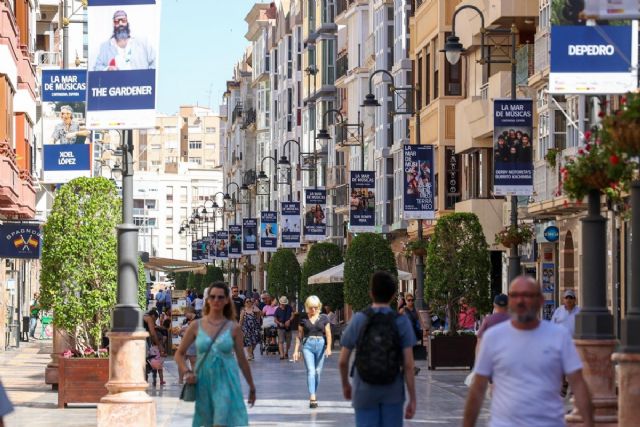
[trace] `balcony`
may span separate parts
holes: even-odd
[[[534,71],[537,75],[537,73],[543,73],[549,69],[550,63],[550,32],[545,32],[538,35],[537,34],[534,43]]]
[[[499,248],[492,243],[495,241],[495,234],[503,228],[503,205],[505,201],[501,199],[469,199],[455,204],[455,212],[464,212],[473,213],[477,215],[482,226],[486,241],[493,250]]]
[[[18,203],[23,193],[23,188],[18,169],[16,165],[16,154],[6,142],[0,142],[0,214],[9,217],[19,217],[22,215]],[[31,205],[32,209],[35,207],[35,194],[34,199]]]
[[[46,66],[53,67],[58,66],[58,67],[62,66],[62,57],[61,52],[55,52],[39,50],[32,54],[32,61],[33,66],[37,67]]]
[[[336,61],[336,81],[342,77],[347,75],[347,74],[349,70],[348,55],[345,51],[345,53],[339,56]]]
[[[36,192],[33,186],[31,175],[29,171],[25,170],[20,170],[19,175],[21,182],[20,187],[21,195],[18,201],[18,213],[21,218],[29,219],[34,218],[35,214],[36,198]]]
[[[535,45],[525,44],[516,51],[516,84],[519,86],[527,86],[529,77],[530,77],[534,74],[535,66]]]

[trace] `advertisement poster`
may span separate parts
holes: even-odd
[[[224,230],[216,231],[216,239],[215,243],[216,253],[216,259],[221,260],[226,260],[228,257],[228,243],[229,235],[228,231]]]
[[[404,219],[408,220],[413,219],[435,219],[434,191],[434,175],[433,171],[434,161],[433,145],[410,145],[408,144],[404,146],[404,170],[405,174],[404,195]]]
[[[281,239],[282,247],[287,248],[296,248],[300,247],[301,233],[301,219],[300,202],[282,202],[281,206],[280,223],[282,228],[281,233]]]
[[[89,34],[88,39],[87,127],[91,129],[136,129],[153,128],[155,124],[156,86],[157,57],[159,50],[160,0],[89,0],[87,10]]]
[[[35,259],[39,259],[41,254],[42,240],[42,230],[41,225],[37,224],[3,223],[0,227],[0,258]]]
[[[271,211],[261,211],[260,232],[260,247],[263,252],[277,252],[278,233],[277,212]]]
[[[208,243],[206,249],[207,253],[206,255],[206,259],[211,262],[215,260],[216,256],[216,233],[214,232],[209,232],[208,239]]]
[[[42,91],[42,102],[61,102],[65,103],[76,102],[84,102],[86,98],[87,71],[84,69],[59,69],[55,70],[42,70],[42,81],[41,85]]]
[[[354,232],[375,232],[375,171],[351,171],[350,180],[350,220],[349,229]]]
[[[199,252],[200,246],[199,241],[195,241],[191,243],[191,248],[192,252],[191,257],[192,255],[192,261],[196,261],[201,259],[201,256]]]
[[[43,183],[57,184],[66,183],[75,178],[80,177],[91,177],[92,171],[92,165],[91,144],[79,144],[51,145],[47,144],[43,146]]]
[[[228,257],[232,259],[236,259],[241,257],[242,253],[242,225],[229,225],[229,246]]]
[[[555,94],[619,94],[635,90],[638,84],[637,75],[637,68],[630,65],[638,63],[638,27],[636,23],[632,26],[582,26],[554,25],[551,29],[551,52],[549,82],[549,92]]]
[[[589,17],[596,18],[600,20],[639,19],[640,19],[640,1],[636,0],[584,0],[584,14]]]
[[[304,236],[307,241],[320,241],[325,239],[326,235],[326,219],[325,215],[326,201],[326,189],[320,188],[315,189],[305,189],[305,204],[304,227]]]
[[[555,309],[555,263],[542,263],[542,284],[544,300],[543,313],[543,319],[550,320]]]
[[[242,228],[242,253],[245,255],[252,255],[257,254],[258,248],[258,243],[257,238],[258,234],[257,225],[258,222],[256,218],[244,218]]]
[[[532,139],[533,107],[532,100],[526,100],[496,99],[494,103],[494,194],[500,196],[510,195],[529,196],[533,195],[533,154]]]
[[[461,155],[455,154],[455,147],[445,147],[446,184],[445,185],[446,192],[445,209],[455,209],[455,204],[461,200],[460,177],[460,173]]]

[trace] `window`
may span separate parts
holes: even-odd
[[[182,186],[181,188],[180,186],[180,203],[185,204],[187,203],[188,190],[186,186]]]
[[[454,65],[451,64],[447,61],[445,61],[445,96],[461,96],[462,92],[461,91],[462,87],[461,82],[461,61],[460,61]]]
[[[154,150],[161,150],[161,144],[151,144],[151,149]]]
[[[155,166],[156,167],[161,166],[161,164],[162,164],[160,160],[152,160],[151,162],[151,166]]]
[[[214,127],[206,127],[206,133],[216,133],[216,128]]]
[[[173,223],[173,213],[171,209],[166,215],[166,223],[171,224]]]
[[[287,41],[287,78],[291,79],[292,77],[293,65],[293,39],[291,35],[290,35],[286,37]]]
[[[430,48],[431,47],[427,46],[426,51],[425,62],[424,60],[425,72],[424,85],[425,97],[424,104],[429,105],[431,101],[431,53]]]
[[[541,0],[539,4],[539,29],[546,29],[550,28],[551,16],[551,5],[550,7],[551,0]]]
[[[434,72],[433,77],[433,98],[436,99],[439,97],[439,71],[440,55],[433,55],[433,68]],[[437,49],[438,43],[438,38],[436,37],[433,42],[434,50]]]
[[[423,60],[422,55],[418,54],[417,59],[417,85],[420,91],[416,91],[416,107],[418,112],[422,109],[422,105],[423,93],[426,93],[425,88],[426,89],[423,85],[422,72],[423,64]]]
[[[202,141],[198,140],[191,140],[193,141],[189,141],[189,149],[202,149]]]
[[[0,140],[11,141],[14,137],[13,124],[14,120],[13,107],[13,93],[9,84],[5,76],[0,76]]]
[[[329,85],[333,85],[335,81],[335,63],[336,59],[335,54],[335,39],[327,39],[322,41],[322,51],[325,67],[323,75],[323,84]]]
[[[178,161],[178,160],[177,156],[167,156],[166,159],[166,163],[177,163]]]
[[[171,204],[173,201],[173,187],[171,186],[167,186],[166,189],[166,200],[168,204]]]
[[[199,157],[189,157],[188,160],[190,163],[194,163],[200,165],[202,164],[202,159]]]
[[[166,228],[165,240],[165,244],[168,245],[173,245],[173,229],[171,228]]]
[[[307,13],[308,25],[308,29],[310,33],[314,32],[316,28],[316,0],[308,0],[307,3]]]

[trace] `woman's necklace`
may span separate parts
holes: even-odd
[[[226,319],[219,320],[216,322],[212,321],[209,317],[206,317],[207,322],[212,326],[217,327],[221,325],[225,320]]]

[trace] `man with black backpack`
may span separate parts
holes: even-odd
[[[351,400],[354,407],[357,427],[394,427],[402,425],[405,396],[405,381],[409,395],[409,401],[404,412],[404,418],[410,419],[415,415],[416,405],[414,362],[412,349],[417,341],[411,324],[406,316],[398,315],[389,305],[397,289],[397,281],[389,272],[379,271],[373,274],[370,283],[370,296],[373,302],[369,308],[355,314],[340,341],[342,347],[339,363],[344,399]],[[355,348],[355,362],[351,368],[352,385],[349,381],[349,358]]]

